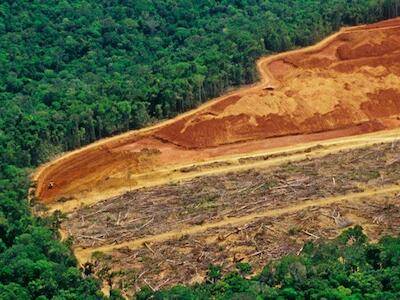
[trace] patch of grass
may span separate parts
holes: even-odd
[[[92,253],[92,258],[98,261],[108,261],[112,259],[112,256],[103,252],[99,251],[96,251]]]
[[[219,199],[219,195],[215,194],[210,194],[212,195],[208,195],[201,199],[195,204],[193,206],[189,207],[188,211],[191,213],[193,212],[205,210],[213,208],[217,206],[218,206],[218,204],[214,202]]]
[[[375,170],[369,170],[371,171],[367,171],[365,174],[365,175],[367,178],[367,179],[371,180],[376,179],[380,177],[380,172]]]
[[[290,229],[289,227],[288,233],[291,237],[292,236],[296,235],[300,233],[301,229],[297,227],[291,227]]]

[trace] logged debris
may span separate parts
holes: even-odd
[[[70,231],[77,245],[87,247],[121,242],[185,227],[218,221],[226,218],[244,216],[261,210],[278,208],[303,201],[360,192],[369,187],[382,186],[398,183],[400,176],[400,169],[395,164],[387,165],[400,152],[400,143],[392,144],[388,143],[326,156],[321,158],[290,163],[271,169],[259,169],[228,173],[218,176],[205,176],[175,184],[171,184],[137,190],[107,200],[89,207],[85,207],[74,211],[63,225]],[[341,215],[338,211],[328,213],[339,229],[347,226],[352,223]],[[100,237],[100,239],[86,238],[88,237]]]
[[[181,238],[148,244],[138,249],[123,248],[114,250],[111,255],[99,259],[97,255],[92,259],[95,263],[97,270],[102,270],[106,265],[118,270],[117,275],[113,279],[113,286],[117,287],[124,283],[125,293],[131,295],[146,283],[156,288],[161,284],[167,287],[179,284],[191,284],[205,280],[207,271],[210,264],[222,265],[224,272],[235,270],[237,261],[250,263],[253,268],[254,273],[258,273],[267,262],[291,253],[299,255],[303,249],[304,243],[310,240],[316,242],[320,240],[334,238],[344,229],[338,227],[332,215],[339,215],[353,223],[362,225],[369,237],[373,240],[388,234],[400,234],[400,205],[398,196],[376,196],[364,198],[355,205],[350,202],[344,202],[339,205],[330,205],[323,207],[314,207],[277,217],[257,219],[238,227],[227,226],[211,229],[204,232],[182,236]]]
[[[314,159],[290,163],[270,169],[259,169],[229,173],[219,176],[204,176],[188,181],[134,191],[76,211],[63,224],[73,236],[75,247],[93,247],[120,243],[193,226],[205,226],[209,223],[232,217],[244,217],[245,222],[238,225],[228,224],[215,226],[189,234],[176,235],[169,238],[146,241],[136,246],[111,247],[107,254],[94,252],[91,259],[95,274],[105,276],[104,270],[110,270],[106,277],[111,287],[121,287],[125,295],[132,295],[144,285],[155,290],[159,288],[204,281],[210,264],[221,265],[225,272],[235,270],[237,262],[250,263],[256,274],[268,262],[290,253],[297,255],[301,254],[305,242],[334,238],[343,230],[354,224],[362,225],[368,236],[373,240],[388,234],[400,234],[400,193],[362,193],[365,189],[373,192],[374,188],[400,185],[400,168],[394,164],[389,164],[400,152],[400,143],[384,143]],[[279,214],[247,219],[249,214],[264,211],[272,211],[297,205],[301,208]],[[363,194],[355,201],[344,196],[356,193]],[[336,196],[343,199],[336,202],[322,201]],[[301,206],[302,201],[308,201],[309,205]],[[316,204],[320,199],[322,204]]]

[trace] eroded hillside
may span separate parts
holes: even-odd
[[[183,164],[188,164],[228,155],[239,154],[308,141],[319,140],[380,130],[400,126],[400,19],[375,24],[345,29],[314,46],[260,59],[258,65],[262,80],[258,85],[243,88],[214,100],[191,112],[151,128],[133,132],[99,142],[67,155],[43,167],[37,174],[37,196],[47,204],[56,200],[67,201],[78,196],[87,198],[115,194],[122,189],[139,185],[144,175],[147,183],[158,180],[157,171]]]
[[[79,198],[98,199],[117,194],[124,190],[154,183],[164,178],[164,170],[232,155],[238,155],[278,147],[381,130],[400,126],[400,18],[375,24],[344,29],[314,46],[260,59],[257,64],[262,81],[256,85],[242,88],[212,101],[195,110],[174,119],[146,129],[132,132],[96,143],[60,158],[42,167],[35,177],[38,184],[35,195],[45,203],[64,202]]]

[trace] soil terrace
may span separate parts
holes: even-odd
[[[139,184],[134,176],[146,173],[148,182],[158,180],[157,171],[170,167],[201,162],[229,155],[244,154],[271,148],[291,145],[305,142],[359,134],[400,127],[400,18],[371,25],[346,28],[313,46],[299,50],[262,58],[257,63],[261,79],[260,83],[242,88],[213,100],[190,112],[152,127],[128,133],[98,142],[64,156],[41,167],[33,177],[37,181],[36,196],[43,202],[47,204],[96,195],[110,195],[110,191],[123,187],[133,188]],[[55,186],[48,188],[51,181]]]

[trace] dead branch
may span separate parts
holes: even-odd
[[[375,216],[373,219],[373,223],[375,224],[379,224],[383,223],[384,219],[384,216],[382,215],[378,215],[380,216]]]
[[[204,256],[205,252],[204,254],[204,251],[202,251],[201,254],[197,259],[198,262],[200,262]]]
[[[235,192],[238,194],[239,194],[251,188],[251,185],[248,186],[237,191]]]
[[[338,227],[343,228],[348,226],[352,224],[352,222],[348,220],[344,217],[342,217],[339,211],[335,209],[330,217],[334,219],[335,223]]]
[[[108,208],[114,204],[115,203],[111,203],[101,209],[95,212],[91,213],[90,213],[84,216],[87,217],[92,216],[98,214],[102,212],[105,212]]]
[[[400,162],[400,156],[397,157],[392,159],[386,162],[385,166],[388,167],[388,166],[392,166],[392,165],[397,163]]]
[[[127,260],[131,260],[136,259],[136,257],[140,254],[138,253],[134,253],[134,254],[128,257],[127,256]]]
[[[237,228],[233,231],[227,234],[223,237],[222,236],[222,240],[225,240],[226,239],[233,234],[237,234],[242,231],[249,227],[249,224],[246,224],[246,225],[240,228],[240,227]]]
[[[106,240],[95,236],[79,235],[76,237],[86,239],[90,239],[100,241],[104,241]]]
[[[296,254],[298,257],[300,255],[303,250],[304,246],[305,245],[303,245]]]
[[[263,183],[261,184],[256,187],[252,189],[250,193],[253,193],[259,189],[266,185],[266,183]]]
[[[144,274],[148,272],[148,270],[144,270],[143,272],[139,274],[139,276],[134,280],[137,281],[144,275]]]
[[[121,212],[119,212],[118,217],[116,222],[116,226],[119,226],[120,224]]]
[[[268,230],[272,231],[277,234],[280,232],[278,231],[272,227],[268,226],[265,226],[265,228],[270,229]]]
[[[171,280],[169,278],[167,279],[156,287],[155,286],[155,290],[158,290],[163,286]]]
[[[313,234],[305,230],[301,230],[301,232],[312,237],[316,239],[319,239],[320,237]]]
[[[146,216],[142,217],[141,217],[130,220],[126,222],[122,222],[124,223],[120,225],[122,226],[125,226],[130,224],[136,221],[141,220],[146,218]]]
[[[154,292],[157,290],[151,286],[147,281],[148,280],[144,279],[142,280],[148,285],[150,289]]]
[[[265,251],[263,250],[259,251],[258,251],[252,254],[248,255],[248,257],[252,257],[257,256],[263,253]]]
[[[145,242],[143,243],[146,248],[154,254],[155,254],[155,251]]]
[[[148,225],[154,220],[154,215],[150,220],[140,227],[139,230],[142,229]]]

